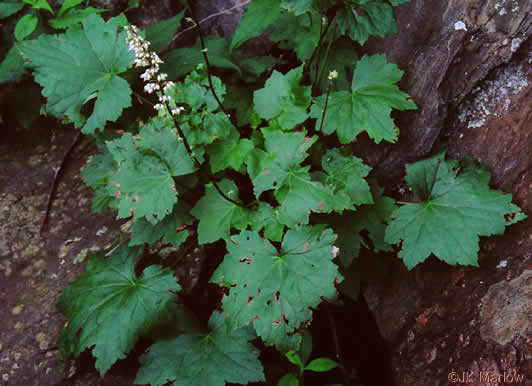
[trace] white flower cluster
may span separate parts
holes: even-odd
[[[152,93],[156,92],[159,97],[159,103],[155,104],[154,108],[158,111],[165,109],[165,104],[173,99],[167,94],[176,84],[171,81],[167,81],[168,74],[160,72],[160,66],[163,62],[157,54],[149,51],[150,42],[145,40],[140,35],[139,28],[133,25],[124,27],[127,33],[126,41],[128,42],[129,50],[135,52],[135,60],[134,62],[136,67],[148,67],[140,76],[142,80],[146,82],[144,89],[147,93]],[[172,115],[178,115],[185,109],[182,107],[177,107],[170,110]]]

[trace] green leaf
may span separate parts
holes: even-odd
[[[526,217],[516,205],[511,204],[511,194],[506,194],[489,188],[490,172],[486,167],[466,158],[460,165],[454,160],[445,161],[445,152],[441,152],[427,159],[407,166],[406,181],[422,202],[409,203],[395,210],[392,215],[392,221],[386,229],[385,240],[390,243],[398,243],[402,241],[402,247],[399,255],[409,269],[428,258],[431,253],[448,264],[478,265],[477,257],[479,236],[486,236],[503,233],[506,226],[521,220]]]
[[[279,212],[279,222],[293,228],[299,224],[307,224],[309,220],[309,215],[312,211],[319,212],[341,211],[352,206],[349,198],[345,192],[335,193],[333,189],[317,181],[312,181],[309,172],[309,166],[301,167],[300,163],[308,156],[307,151],[313,143],[317,140],[316,136],[306,137],[304,132],[285,132],[265,127],[262,131],[265,138],[265,151],[256,148],[248,158],[248,172],[254,186],[254,193],[257,198],[265,191],[275,188],[275,196],[281,205]]]
[[[300,368],[303,368],[304,366],[297,352],[291,351],[289,351],[285,353],[285,357],[292,363]]]
[[[312,0],[286,0],[281,3],[281,7],[285,9],[290,12],[292,12],[297,16],[301,15],[311,10],[312,6]]]
[[[24,4],[17,0],[5,0],[0,3],[0,19],[8,17],[16,13],[24,7]]]
[[[339,366],[338,363],[330,359],[326,358],[319,358],[311,361],[305,368],[305,370],[308,370],[316,372],[326,372],[331,370]]]
[[[172,176],[180,176],[190,174],[196,170],[196,166],[188,154],[184,145],[180,140],[176,129],[168,127],[163,120],[157,119],[152,119],[140,129],[139,135],[135,137],[135,141],[137,148],[140,146],[140,152],[144,150],[154,152],[167,165]]]
[[[392,251],[390,244],[384,242],[384,238],[385,224],[390,220],[392,211],[396,208],[394,200],[388,197],[382,195],[383,189],[379,187],[375,180],[370,183],[373,204],[363,205],[357,208],[356,212],[348,211],[341,215],[327,215],[325,219],[319,221],[329,224],[337,234],[338,238],[335,244],[339,249],[339,259],[343,267],[347,267],[352,264],[353,259],[358,258],[361,245],[368,247],[363,240],[360,233],[364,229],[368,230],[368,235],[374,245],[374,251]]]
[[[119,207],[118,218],[125,218],[132,215],[136,219],[144,217],[153,224],[161,220],[172,211],[173,206],[177,201],[177,191],[173,177],[186,175],[196,171],[195,164],[190,158],[182,142],[178,140],[177,130],[165,127],[162,121],[155,119],[143,126],[138,136],[134,137],[127,133],[117,140],[106,144],[114,158],[119,163],[119,168],[113,176],[107,182],[110,194],[119,199]]]
[[[236,29],[233,35],[230,48],[232,50],[238,47],[248,40],[261,35],[268,27],[277,22],[281,15],[281,8],[269,0],[253,0],[247,7],[243,14],[239,24]]]
[[[131,105],[131,90],[128,83],[118,75],[126,70],[133,63],[133,53],[129,51],[125,39],[125,30],[118,35],[116,24],[111,20],[105,23],[100,16],[93,14],[83,20],[83,28],[71,28],[63,35],[42,35],[36,40],[21,45],[22,53],[31,60],[30,64],[35,70],[35,79],[43,88],[43,95],[48,98],[47,110],[58,117],[68,116],[77,127],[82,127],[83,133],[93,133],[97,129],[103,130],[107,121],[115,121],[121,114],[123,109]],[[88,97],[94,94],[96,95],[93,112],[88,118],[81,111]]]
[[[90,156],[81,173],[82,180],[89,186],[93,188],[100,186],[104,186],[107,182],[109,176],[111,176],[118,166],[107,146],[103,146],[100,154]]]
[[[271,28],[272,31],[269,37],[272,41],[280,42],[280,48],[294,50],[300,61],[306,61],[311,57],[314,50],[318,44],[320,37],[321,16],[317,13],[313,13],[310,15],[304,15],[297,17],[292,14],[283,14],[280,21]]]
[[[263,118],[269,120],[277,118],[280,125],[283,129],[288,130],[305,121],[308,116],[307,109],[310,104],[311,98],[311,88],[308,86],[301,86],[300,83],[302,77],[303,65],[283,75],[275,70],[266,82],[264,88],[254,92],[254,110]]]
[[[48,3],[47,0],[23,0],[21,1],[32,6],[32,8],[37,10],[40,9],[45,9],[49,11],[49,12],[53,14],[53,10],[52,9]]]
[[[66,315],[69,324],[61,332],[59,357],[62,364],[72,354],[76,357],[87,348],[93,347],[92,352],[97,359],[96,365],[102,377],[118,359],[123,359],[134,346],[140,336],[146,333],[155,323],[169,302],[175,301],[176,297],[171,291],[177,292],[181,289],[171,271],[157,265],[152,265],[146,268],[139,277],[135,272],[135,268],[142,254],[142,249],[131,249],[123,245],[106,260],[102,251],[91,257],[87,265],[87,271],[70,284],[60,296],[57,305],[58,309]]]
[[[67,11],[81,4],[85,0],[65,0],[61,6],[61,7],[58,12],[57,15],[58,18],[64,15],[66,12]]]
[[[233,329],[247,325],[252,322],[258,334],[267,343],[275,344],[280,351],[297,350],[301,340],[296,331],[302,323],[310,321],[312,317],[311,308],[317,306],[323,298],[332,299],[336,297],[335,283],[343,280],[332,260],[332,252],[334,236],[330,229],[323,230],[323,226],[303,226],[295,230],[289,230],[285,235],[279,251],[268,241],[255,232],[244,231],[225,242],[228,253],[210,280],[229,289],[222,300],[223,308],[228,317],[228,322]]]
[[[162,56],[162,60],[165,62],[161,67],[162,71],[168,73],[169,78],[174,79],[180,78],[193,71],[200,64],[204,64],[204,57],[199,39],[198,39],[194,47],[179,48],[169,51]],[[229,42],[227,38],[215,36],[209,36],[204,39],[210,65],[222,69],[235,70],[240,74],[241,70],[233,57],[229,48]]]
[[[241,68],[245,73],[253,75],[252,77],[246,77],[245,80],[247,82],[254,81],[265,71],[270,67],[283,62],[283,61],[277,58],[270,56],[261,56],[257,57],[247,57],[239,60],[239,64]]]
[[[90,157],[87,163],[83,168],[81,175],[82,180],[89,186],[95,190],[92,202],[92,212],[100,212],[108,206],[113,206],[117,201],[116,197],[109,192],[106,186],[109,179],[116,170],[118,166],[107,146],[103,146],[100,154],[94,155]]]
[[[141,366],[135,380],[135,384],[150,384],[154,386],[161,386],[171,381],[173,385],[200,386],[217,386],[231,383],[246,384],[250,382],[265,381],[262,365],[258,359],[258,350],[248,342],[256,337],[249,328],[243,328],[228,334],[225,327],[223,314],[215,311],[210,318],[209,323],[210,332],[206,334],[185,334],[169,339],[157,342],[150,347],[148,352],[140,357]]]
[[[19,82],[26,70],[25,70],[24,66],[24,62],[19,49],[15,43],[9,50],[3,60],[0,64],[0,84],[3,84],[11,82]]]
[[[33,32],[37,26],[38,20],[37,16],[32,14],[28,14],[19,19],[15,27],[14,35],[17,40],[22,40]]]
[[[284,225],[279,222],[279,212],[278,208],[273,208],[270,204],[263,202],[259,202],[258,208],[249,213],[249,220],[252,231],[259,232],[264,228],[264,237],[268,239],[268,240],[280,242],[284,233]]]
[[[225,238],[229,237],[231,228],[244,229],[248,223],[249,210],[233,203],[225,199],[216,189],[213,184],[208,184],[206,190],[206,194],[197,203],[190,213],[199,220],[198,233],[198,240],[199,244],[211,243],[221,238]],[[238,189],[233,181],[227,180],[216,183],[226,196],[238,202]]]
[[[392,108],[400,110],[417,109],[416,105],[410,100],[408,95],[400,90],[395,84],[401,79],[403,73],[396,65],[386,63],[386,55],[365,56],[357,63],[352,82],[352,92],[340,91],[330,94],[326,113],[323,125],[323,133],[330,134],[336,130],[340,141],[345,144],[353,141],[360,132],[365,131],[377,144],[384,140],[394,143],[398,136],[398,131],[390,115]],[[318,119],[315,126],[320,127],[326,99],[326,95],[322,95],[315,100],[311,108],[311,117]]]
[[[166,93],[178,104],[188,104],[193,112],[199,112],[203,115],[198,119],[207,120],[212,114],[206,114],[202,111],[205,106],[208,111],[212,112],[220,108],[212,93],[206,72],[199,73],[193,70],[183,82],[179,82],[170,90]],[[215,92],[222,103],[226,91],[225,87],[220,78],[213,76],[211,78]],[[177,117],[181,121],[192,121],[194,118],[187,116],[191,114],[182,114]],[[216,119],[220,119],[218,116]]]
[[[75,24],[78,24],[91,14],[95,14],[105,12],[105,10],[95,8],[91,7],[87,7],[82,9],[69,9],[66,13],[59,15],[54,19],[48,21],[51,26],[56,29],[65,29]]]
[[[279,215],[279,221],[287,226],[292,228],[302,224],[308,224],[309,220],[309,216],[311,212],[326,213],[333,211],[342,212],[352,206],[350,199],[345,192],[335,193],[332,188],[325,186],[317,181],[311,180],[308,171],[308,166],[294,172],[289,172],[283,182],[282,186],[275,194],[276,199],[281,203]]]
[[[393,9],[389,4],[380,0],[355,0],[355,4],[349,1],[338,8],[335,19],[341,33],[347,35],[352,39],[363,45],[370,36],[374,36],[383,37],[389,34],[393,34],[397,33],[397,27],[394,20]]]
[[[162,221],[154,225],[143,218],[139,219],[133,226],[131,230],[131,236],[129,244],[130,247],[135,246],[142,245],[146,243],[153,244],[160,240],[164,236],[165,242],[170,243],[175,247],[178,247],[188,238],[189,232],[184,228],[188,225],[192,223],[192,218],[188,215],[188,211],[180,205],[176,205],[170,215],[166,216]]]
[[[184,15],[184,11],[180,12],[180,13],[173,17],[148,26],[145,30],[146,40],[150,42],[150,48],[152,51],[159,52],[168,46],[169,43],[171,42],[181,23],[181,21]]]
[[[170,213],[174,205],[177,201],[177,194],[174,182],[168,166],[157,157],[145,155],[140,162],[132,163],[127,163],[121,166],[118,172],[114,178],[113,185],[117,188],[116,195],[120,199],[118,218],[126,218],[132,216],[136,218],[146,217],[150,222],[155,223],[163,218]]]
[[[389,1],[393,6],[397,6],[404,3],[410,2],[410,0],[389,0]]]
[[[299,378],[297,374],[295,373],[288,373],[281,378],[278,383],[277,386],[299,386]]]
[[[364,178],[369,174],[371,168],[365,165],[361,159],[349,154],[345,155],[341,153],[339,149],[331,149],[322,157],[322,167],[328,174],[327,181],[337,189],[346,191],[354,205],[368,204],[373,202],[369,186]]]
[[[221,141],[216,141],[207,147],[207,152],[210,157],[210,163],[212,172],[215,173],[229,167],[237,171],[239,171],[248,155],[253,149],[254,145],[252,141],[248,139],[240,139],[240,133],[231,126],[231,133]]]
[[[225,107],[231,109],[236,109],[237,126],[243,126],[249,124],[251,116],[253,112],[253,92],[255,91],[256,87],[246,85],[246,86],[235,85],[229,84],[227,87],[227,95],[224,102]]]

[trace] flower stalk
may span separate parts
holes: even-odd
[[[127,33],[126,41],[128,42],[130,50],[135,52],[135,60],[134,62],[136,67],[148,67],[140,76],[146,83],[143,90],[150,94],[156,92],[158,96],[158,103],[153,106],[157,111],[169,111],[179,135],[178,139],[182,141],[188,154],[198,168],[201,169],[201,164],[196,157],[181,128],[176,119],[185,108],[181,105],[171,109],[170,101],[174,99],[169,95],[169,91],[175,86],[175,83],[167,80],[168,74],[160,72],[160,66],[163,62],[156,53],[149,51],[150,42],[145,40],[140,34],[138,27],[133,25],[124,27]],[[228,201],[236,205],[243,207],[248,207],[236,201],[227,196],[221,189],[209,173],[209,178],[211,182],[221,196]],[[212,92],[219,104],[221,109],[225,112],[221,103],[215,93],[209,72],[209,81]]]
[[[324,108],[322,115],[321,120],[319,131],[321,133],[322,129],[326,112],[328,104],[328,101],[332,85],[335,79],[336,80],[338,76],[338,71],[334,70],[330,72],[328,77],[329,83],[327,90],[326,98]]]

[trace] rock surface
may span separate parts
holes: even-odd
[[[482,239],[479,256],[480,268],[447,266],[433,258],[409,272],[394,257],[390,261],[392,272],[388,279],[366,286],[363,294],[391,351],[396,385],[446,385],[453,370],[462,375],[472,373],[471,384],[482,384],[480,375],[501,376],[511,374],[532,375],[532,345],[530,273],[532,266],[532,219],[528,219],[507,229],[504,235]],[[436,145],[447,146],[451,155],[459,158],[468,155],[489,165],[492,172],[492,184],[497,188],[513,193],[514,202],[521,206],[530,217],[532,212],[530,194],[532,185],[530,149],[532,144],[531,104],[532,74],[529,64],[530,42],[526,42],[510,63],[497,68],[467,96],[448,121]]]
[[[206,19],[208,19],[201,25],[206,34],[217,34],[221,36],[226,36],[232,34],[238,24],[242,14],[245,8],[244,5],[250,2],[247,0],[206,0],[199,2],[193,2],[192,7],[195,13],[195,17],[200,21]],[[217,14],[221,14],[213,18],[212,16]]]
[[[380,178],[400,180],[403,171],[400,166],[428,154],[442,132],[449,114],[492,69],[508,61],[522,43],[526,41],[532,32],[532,0],[446,0],[412,0],[395,8],[399,34],[383,39],[371,39],[363,48],[369,54],[385,52],[389,61],[398,64],[405,74],[400,86],[411,95],[420,110],[398,114],[398,123],[401,133],[398,144],[383,146],[361,139],[355,149],[375,167]]]
[[[40,238],[37,236],[53,173],[72,141],[74,131],[59,126],[52,128],[36,127],[31,131],[16,131],[3,127],[0,151],[0,200],[0,308],[4,317],[0,334],[0,379],[10,385],[40,385],[47,386],[72,381],[73,386],[77,371],[72,363],[68,363],[64,374],[60,374],[57,359],[57,343],[60,330],[65,322],[65,318],[54,309],[57,297],[67,284],[85,270],[83,260],[92,251],[107,246],[115,237],[120,225],[109,212],[104,214],[90,214],[92,192],[80,180],[80,169],[95,148],[85,141],[79,144],[74,155],[69,158],[59,183],[47,222]],[[94,373],[90,384],[98,385],[99,380]]]

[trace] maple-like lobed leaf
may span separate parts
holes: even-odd
[[[322,127],[324,134],[330,134],[336,131],[340,142],[344,144],[354,141],[358,134],[364,131],[378,144],[383,140],[394,143],[398,137],[398,130],[390,116],[392,108],[402,110],[417,109],[416,105],[410,100],[408,95],[400,90],[395,84],[401,79],[403,72],[394,64],[388,64],[384,54],[369,56],[364,56],[357,62],[352,82],[351,92],[341,91],[330,93],[323,125],[321,123],[327,95],[322,95],[315,99],[310,112],[311,117],[317,119],[316,127]]]
[[[125,31],[118,33],[116,23],[111,20],[106,23],[98,14],[91,14],[82,21],[82,27],[74,26],[62,35],[41,35],[38,39],[20,44],[21,51],[30,61],[30,65],[35,71],[35,79],[43,88],[42,93],[47,99],[47,111],[61,118],[65,115],[74,122],[76,127],[82,127],[82,131],[87,134],[92,134],[98,129],[103,130],[107,121],[116,121],[124,109],[131,106],[131,90],[127,81],[118,76],[132,65],[134,56],[129,50],[125,38]],[[95,96],[94,109],[88,117],[82,112],[82,107]]]
[[[228,315],[228,322],[233,329],[253,322],[255,329],[265,342],[276,345],[281,351],[297,350],[301,337],[295,332],[302,323],[310,321],[312,317],[311,309],[319,304],[322,298],[332,299],[336,297],[335,284],[342,280],[337,267],[333,262],[332,250],[335,237],[330,229],[324,230],[324,226],[303,226],[294,230],[288,230],[285,234],[279,251],[268,241],[255,232],[243,231],[226,242],[228,253],[210,280],[229,289],[229,294],[222,299],[224,312]]]
[[[228,333],[224,320],[224,314],[214,311],[209,320],[209,332],[205,334],[193,334],[189,333],[159,341],[153,344],[145,354],[140,357],[141,366],[135,380],[135,384],[150,384],[154,386],[161,386],[170,382],[177,386],[215,386],[224,385],[228,382],[242,384],[253,382],[265,381],[263,369],[258,357],[258,350],[248,342],[256,337],[253,331],[246,327]]]
[[[341,33],[347,35],[352,39],[363,45],[370,36],[374,36],[383,37],[389,34],[393,34],[397,33],[397,27],[394,18],[392,6],[385,1],[377,0],[357,0],[354,5],[349,1],[345,2],[344,6],[339,6],[335,19]]]
[[[96,366],[102,377],[118,359],[123,359],[134,346],[140,336],[147,333],[157,322],[158,318],[165,310],[167,303],[177,300],[174,292],[180,291],[180,287],[173,276],[172,272],[157,265],[148,266],[139,277],[134,271],[142,255],[142,249],[121,246],[107,260],[102,252],[97,253],[89,259],[86,272],[71,283],[59,297],[57,307],[68,318],[68,324],[63,328],[60,338],[59,358],[62,363],[71,355],[77,356],[87,348],[93,347],[92,352],[96,359]]]
[[[311,212],[327,213],[333,211],[341,212],[345,209],[352,208],[353,204],[345,191],[336,192],[334,188],[312,179],[307,166],[301,166],[301,162],[308,157],[307,151],[317,139],[317,136],[307,137],[304,132],[285,132],[270,127],[262,129],[265,151],[256,148],[251,152],[247,160],[248,172],[254,186],[254,193],[257,198],[265,191],[274,189],[275,197],[280,205],[278,218],[280,223],[292,228],[301,225],[308,224]]]
[[[264,228],[264,237],[268,239],[268,240],[280,242],[284,233],[285,226],[279,221],[279,208],[273,208],[270,204],[263,202],[259,202],[258,208],[249,213],[249,222],[252,231],[259,232]]]
[[[449,264],[478,265],[479,236],[486,236],[503,233],[506,226],[526,218],[517,206],[511,203],[511,194],[506,194],[489,188],[490,173],[487,168],[469,159],[464,159],[460,165],[454,160],[445,160],[445,152],[443,151],[429,158],[407,166],[407,180],[412,190],[418,194],[422,202],[408,203],[395,210],[392,215],[392,220],[386,230],[385,241],[396,244],[402,242],[399,256],[409,269],[428,258],[432,254]]]
[[[258,198],[262,192],[272,189],[280,187],[282,179],[286,177],[288,171],[292,170],[296,170],[300,168],[300,163],[308,157],[307,150],[317,141],[317,136],[307,137],[304,132],[293,132],[287,133],[271,128],[263,128],[261,131],[264,138],[265,151],[257,149],[251,153],[247,160],[248,168],[248,172],[253,183],[255,196]]]
[[[268,120],[277,119],[282,129],[287,130],[293,129],[297,125],[305,121],[308,117],[307,109],[311,101],[311,87],[299,85],[302,78],[303,65],[290,71],[285,75],[274,70],[270,77],[265,83],[265,87],[254,92],[254,108],[260,117]]]
[[[311,10],[312,4],[312,0],[286,0],[281,3],[281,7],[285,9],[290,12],[292,12],[297,16],[301,15]]]
[[[253,0],[247,7],[243,14],[239,23],[233,35],[230,48],[232,50],[238,47],[248,40],[261,35],[268,27],[277,22],[281,15],[281,7],[274,5],[272,8],[272,2],[269,0]]]
[[[164,121],[157,119],[153,119],[142,127],[138,135],[134,136],[128,133],[113,141],[107,143],[107,147],[118,164],[118,168],[113,175],[108,178],[107,187],[110,195],[118,199],[118,218],[126,218],[131,216],[135,219],[146,218],[150,223],[155,224],[171,213],[174,206],[178,200],[178,194],[173,177],[188,175],[195,171],[196,167],[185,148],[183,142],[178,139],[177,132],[164,126]]]
[[[368,183],[364,178],[370,173],[371,167],[365,165],[361,159],[350,154],[346,155],[342,154],[339,149],[331,149],[322,157],[322,169],[328,173],[328,182],[337,188],[341,190],[345,189],[353,204],[357,205],[374,203],[372,197]]]
[[[206,188],[206,193],[198,202],[195,207],[191,210],[190,214],[199,220],[198,231],[198,240],[199,244],[211,243],[216,241],[221,238],[228,238],[232,227],[239,229],[244,229],[248,226],[250,210],[226,200],[217,190],[213,184],[208,184]],[[225,195],[233,200],[238,202],[238,189],[235,183],[230,180],[225,179],[216,183]]]
[[[283,14],[278,23],[277,23],[270,28],[269,39],[280,43],[280,48],[284,49],[293,50],[296,54],[299,60],[304,61],[309,60],[320,39],[321,16],[317,13],[313,13],[309,15],[298,16],[291,13]]]
[[[171,243],[174,247],[178,247],[189,237],[189,232],[184,228],[192,223],[192,219],[183,205],[176,205],[172,213],[156,224],[152,224],[143,217],[137,220],[132,227],[130,241],[128,245],[131,247],[145,244],[146,243],[153,244],[160,240],[164,235],[164,242]]]
[[[341,215],[335,214],[319,217],[316,221],[328,224],[338,236],[338,238],[335,244],[339,249],[339,260],[343,268],[347,268],[352,264],[353,260],[359,257],[360,249],[362,245],[369,249],[371,247],[365,243],[360,233],[365,228],[368,232],[368,236],[373,244],[373,251],[393,251],[392,246],[384,241],[384,235],[387,223],[390,221],[392,212],[396,208],[394,200],[388,197],[382,195],[383,189],[379,187],[375,180],[371,180],[370,184],[372,199],[372,203],[362,205],[356,208],[356,211],[346,211]]]

